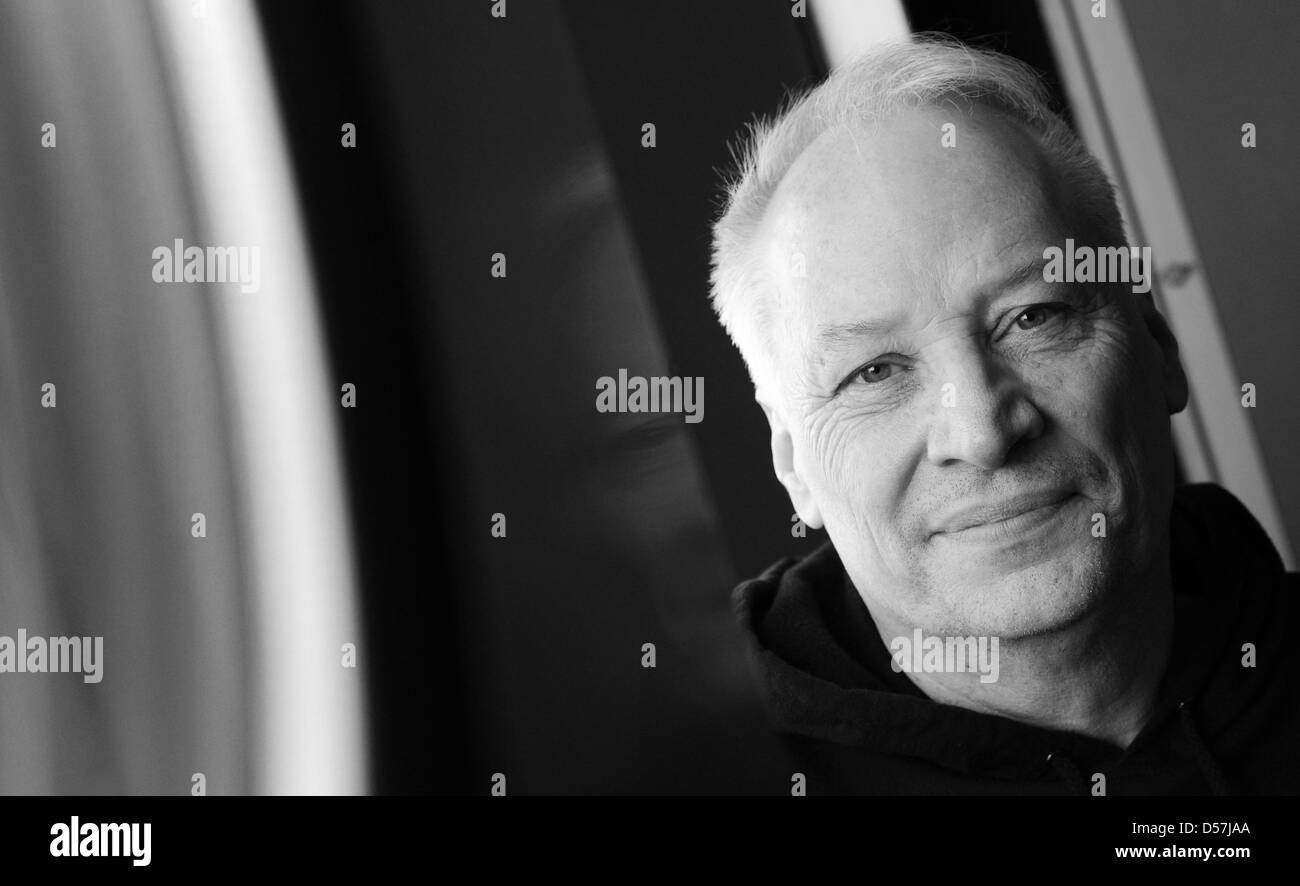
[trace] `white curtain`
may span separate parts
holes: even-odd
[[[199,773],[209,794],[355,792],[365,789],[360,674],[341,665],[342,643],[360,643],[333,418],[338,386],[327,375],[283,145],[251,5],[245,2],[0,2],[0,587],[0,635],[103,636],[103,680],[86,684],[78,674],[0,674],[0,793],[189,794]],[[243,294],[237,284],[159,284],[152,281],[153,249],[179,238],[191,244],[260,245],[265,272],[261,291]],[[193,538],[191,516],[205,515],[206,538]],[[45,383],[56,385],[56,407],[41,406]],[[243,95],[234,112],[219,99],[233,91]],[[242,150],[218,143],[222,126]],[[185,66],[205,57],[207,72]]]

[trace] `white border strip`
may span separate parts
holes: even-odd
[[[1156,258],[1158,303],[1178,338],[1197,409],[1174,418],[1175,434],[1189,479],[1219,482],[1240,498],[1270,535],[1289,571],[1297,567],[1256,434],[1240,401],[1240,378],[1216,312],[1215,304],[1180,194],[1120,2],[1110,0],[1104,20],[1091,18],[1091,3],[1070,3],[1066,0],[1039,0],[1076,119],[1091,150],[1113,171],[1123,170],[1121,201],[1133,235],[1139,228]],[[1179,266],[1194,269],[1176,286],[1167,286],[1168,276],[1160,271]],[[1078,30],[1087,58],[1080,58],[1073,30]],[[1115,151],[1105,136],[1103,117],[1108,120]],[[1198,423],[1209,447],[1207,452],[1195,428]]]
[[[255,733],[252,759],[254,792],[272,794],[353,794],[368,790],[360,671],[341,668],[341,644],[360,641],[335,414],[339,384],[329,378],[315,307],[315,287],[297,213],[291,173],[258,24],[249,0],[154,0],[153,9],[175,88],[179,126],[194,182],[200,225],[209,245],[260,246],[262,260],[261,291],[245,293],[235,283],[180,291],[176,297],[211,299],[227,370],[244,534],[240,537],[250,561],[250,605],[257,639]],[[209,526],[209,533],[236,529]]]

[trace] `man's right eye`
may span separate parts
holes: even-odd
[[[880,382],[889,378],[892,374],[894,364],[887,362],[875,362],[866,365],[857,371],[855,378],[870,384]]]
[[[864,383],[868,385],[874,385],[890,379],[899,366],[891,360],[880,359],[867,364],[855,370],[837,386],[836,394],[855,384]]]

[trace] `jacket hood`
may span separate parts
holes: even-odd
[[[942,772],[963,781],[1044,782],[1086,793],[1085,771],[1125,769],[1129,788],[1145,783],[1153,793],[1171,786],[1156,775],[1179,771],[1182,779],[1219,794],[1232,790],[1222,764],[1250,754],[1258,732],[1277,719],[1280,706],[1290,704],[1291,678],[1280,669],[1292,610],[1285,588],[1290,581],[1276,549],[1255,519],[1234,496],[1214,484],[1193,484],[1177,489],[1171,519],[1171,552],[1175,618],[1173,647],[1152,718],[1127,750],[1078,734],[1047,729],[930,700],[905,674],[892,670],[890,652],[880,638],[870,614],[829,542],[802,559],[786,558],[732,592],[736,612],[753,645],[765,703],[774,728],[785,735],[862,752],[854,760],[889,758],[924,765],[930,791],[947,790]],[[1255,667],[1242,667],[1244,643],[1256,649]]]

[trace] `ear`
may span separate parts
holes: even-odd
[[[1163,373],[1162,378],[1166,401],[1170,416],[1180,412],[1187,406],[1189,394],[1187,377],[1181,362],[1178,343],[1172,331],[1163,317],[1156,308],[1151,294],[1147,293],[1142,297],[1140,304],[1144,322],[1159,348],[1163,362]]]
[[[793,438],[779,411],[768,402],[757,400],[768,419],[771,432],[770,440],[774,471],[777,478],[786,489],[796,513],[804,524],[814,529],[821,529],[824,521],[809,489],[795,466]]]

